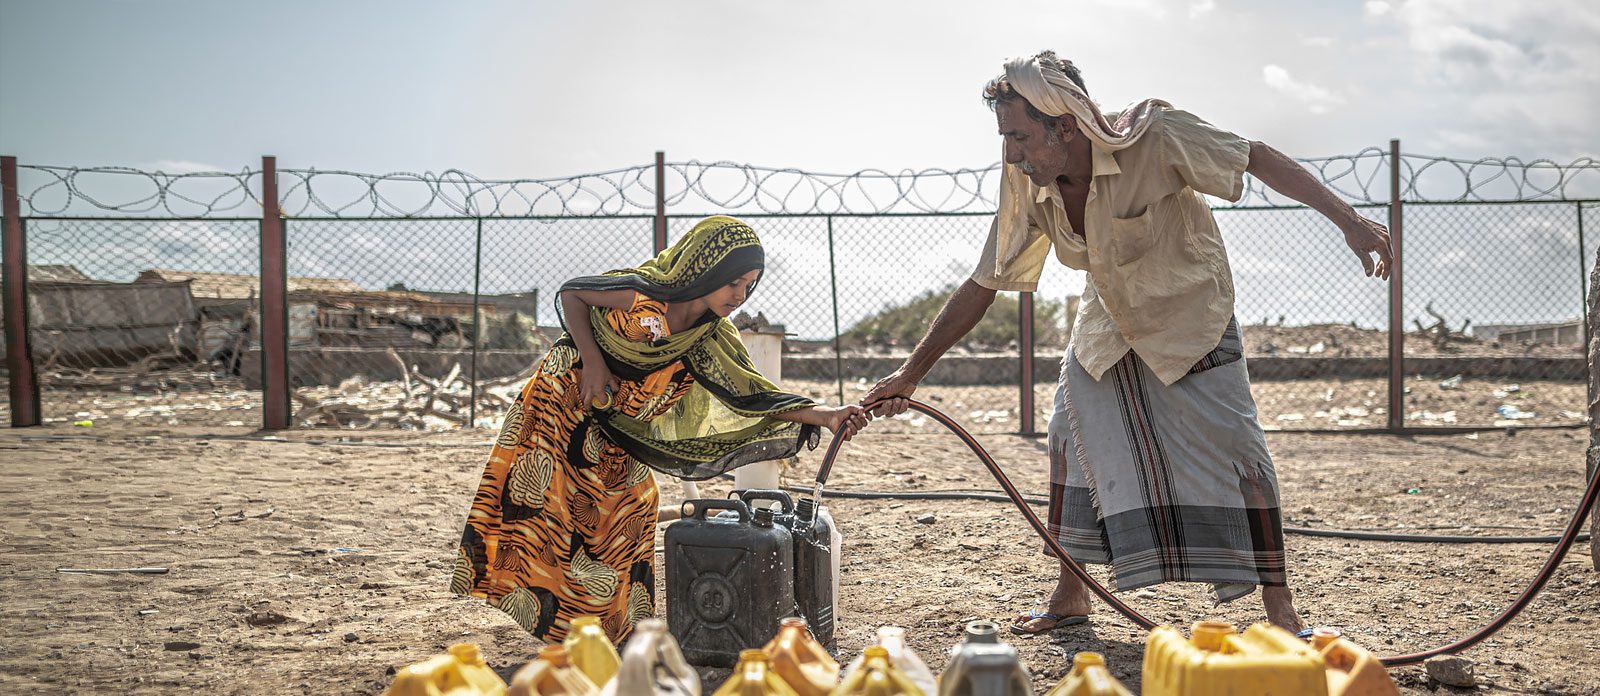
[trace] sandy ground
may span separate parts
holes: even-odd
[[[253,423],[260,411],[244,408],[198,425],[168,425],[133,419],[0,432],[0,634],[0,683],[5,693],[378,694],[396,668],[425,658],[460,640],[480,642],[492,664],[508,673],[535,653],[537,643],[497,610],[447,593],[449,562],[491,432],[434,433],[291,431],[274,440],[221,419]],[[1422,436],[1269,433],[1282,480],[1287,524],[1319,527],[1489,534],[1557,533],[1582,491],[1585,430],[1565,429]],[[840,655],[855,656],[887,615],[909,628],[913,647],[937,670],[969,617],[1005,618],[1039,603],[1055,575],[1017,511],[1001,503],[835,500],[830,503],[845,537]],[[1304,615],[1386,655],[1447,643],[1486,622],[1518,594],[1550,553],[1548,544],[1462,545],[1364,542],[1290,535],[1291,575]],[[1420,666],[1393,670],[1404,693],[1600,694],[1600,579],[1582,545],[1567,556],[1549,587],[1505,629],[1469,652],[1482,689],[1465,690],[1431,684]],[[907,420],[886,423],[847,448],[833,477],[838,489],[925,490],[996,487],[954,437]],[[1041,693],[1061,678],[1076,650],[1103,651],[1117,677],[1138,688],[1143,632],[1101,605],[1091,624],[1015,641]],[[1213,608],[1199,586],[1169,585],[1123,598],[1158,621],[1184,626],[1206,617],[1246,624],[1264,618],[1255,598]],[[981,439],[1024,491],[1043,491],[1047,475],[1042,439],[990,433]],[[1006,407],[974,391],[937,393],[957,419]],[[84,575],[56,573],[59,567],[167,566],[165,575]],[[803,483],[819,461],[820,451],[804,455],[789,479]],[[727,672],[704,672],[713,687]]]

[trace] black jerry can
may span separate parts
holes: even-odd
[[[667,619],[669,629],[689,664],[734,667],[742,650],[762,647],[777,631],[781,619],[795,614],[792,531],[775,523],[772,511],[763,509],[753,513],[743,500],[702,499],[685,502],[684,517],[670,524],[665,533],[665,554]],[[731,509],[738,513],[737,518],[707,516],[708,510]]]

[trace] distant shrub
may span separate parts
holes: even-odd
[[[909,349],[924,335],[956,286],[952,285],[919,295],[906,304],[887,308],[851,326],[841,337],[842,347],[853,349],[890,347]],[[1018,336],[1019,296],[1014,293],[999,293],[983,319],[957,345],[971,351],[989,351],[1015,349]],[[1077,297],[1060,300],[1043,299],[1036,295],[1034,305],[1035,345],[1040,348],[1064,348],[1071,323],[1075,318]]]

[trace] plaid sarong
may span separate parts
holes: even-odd
[[[1212,582],[1219,603],[1250,595],[1256,586],[1287,584],[1278,485],[1251,393],[1237,323],[1230,322],[1217,349],[1203,358],[1187,376],[1166,387],[1132,350],[1097,381],[1086,373],[1069,348],[1049,427],[1051,472],[1049,529],[1067,552],[1080,563],[1111,563],[1113,589],[1128,590],[1166,581]]]

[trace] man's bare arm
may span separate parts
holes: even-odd
[[[1347,245],[1357,254],[1367,275],[1388,279],[1393,256],[1389,234],[1385,227],[1360,215],[1308,171],[1279,151],[1259,141],[1253,141],[1251,145],[1249,162],[1246,171],[1274,190],[1317,211],[1334,223],[1344,234]]]
[[[864,405],[889,400],[873,411],[873,416],[891,416],[905,411],[908,406],[905,400],[913,394],[919,381],[928,374],[939,359],[980,321],[993,302],[996,291],[982,286],[968,279],[952,294],[931,326],[904,364],[892,374],[879,381],[860,401]]]

